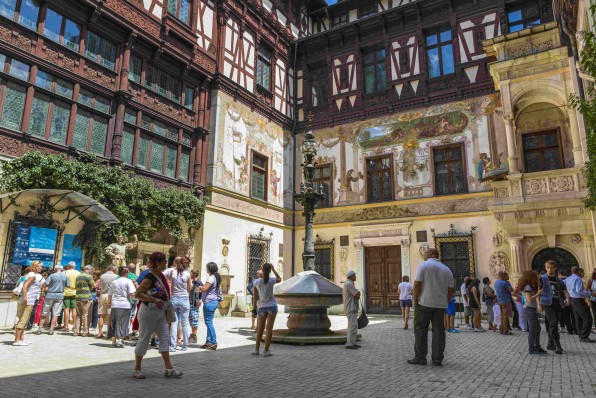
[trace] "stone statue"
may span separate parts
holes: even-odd
[[[105,248],[105,252],[111,259],[112,265],[118,267],[126,265],[125,254],[126,256],[126,250],[132,249],[137,246],[138,240],[135,234],[133,243],[126,243],[125,237],[120,235],[116,237],[116,242],[111,244]]]

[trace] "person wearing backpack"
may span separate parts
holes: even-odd
[[[496,328],[494,322],[494,307],[496,296],[494,289],[490,286],[491,282],[489,278],[485,277],[483,280],[484,287],[483,292],[483,300],[486,306],[487,319],[489,327],[489,330],[495,331]]]

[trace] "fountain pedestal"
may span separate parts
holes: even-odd
[[[276,286],[274,292],[275,297],[278,303],[286,306],[286,310],[290,313],[287,323],[287,329],[273,330],[272,341],[281,343],[300,344],[313,344],[346,343],[346,331],[332,331],[330,321],[327,314],[328,307],[341,304],[343,301],[341,288],[314,271],[304,271]]]

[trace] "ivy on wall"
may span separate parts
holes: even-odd
[[[48,155],[33,151],[4,164],[0,181],[0,192],[11,192],[29,189],[52,189],[77,191],[94,199],[103,205],[116,216],[121,223],[110,225],[98,225],[87,221],[77,237],[77,243],[81,245],[85,251],[87,260],[94,258],[97,264],[105,262],[106,256],[103,249],[115,240],[116,235],[131,237],[137,235],[140,240],[149,240],[162,226],[177,240],[183,239],[186,231],[191,238],[201,226],[204,214],[205,202],[189,191],[177,188],[156,188],[152,182],[143,178],[135,177],[133,173],[118,166],[106,166],[93,156],[77,153],[73,160],[61,155]]]
[[[578,97],[574,95],[571,96],[571,101],[573,105],[583,116],[585,122],[586,138],[586,147],[588,158],[584,169],[588,190],[588,195],[585,201],[585,205],[591,209],[596,209],[596,89],[594,84],[588,84],[586,92],[586,98],[582,100]],[[590,32],[586,34],[584,45],[581,54],[581,60],[580,64],[583,72],[596,79],[596,38],[594,33]],[[596,6],[591,6],[590,11],[593,15],[596,11]]]

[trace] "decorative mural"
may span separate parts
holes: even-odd
[[[448,144],[462,144],[466,171],[468,192],[474,192],[488,190],[489,186],[481,181],[485,174],[499,167],[501,154],[497,154],[496,144],[490,142],[489,133],[489,121],[493,116],[498,103],[495,94],[462,101],[434,106],[418,110],[315,131],[315,135],[318,143],[318,154],[323,158],[334,160],[334,179],[340,184],[334,184],[334,205],[348,205],[366,202],[366,158],[379,155],[390,155],[393,162],[393,177],[394,199],[402,199],[433,196],[433,171],[432,158],[433,148]]]
[[[278,206],[282,206],[284,202],[284,196],[288,195],[288,190],[283,188],[290,186],[289,178],[284,181],[284,170],[288,170],[289,164],[287,158],[291,153],[291,140],[281,127],[268,121],[262,116],[250,111],[245,107],[222,96],[223,100],[219,115],[222,125],[219,129],[221,135],[217,145],[216,166],[218,170],[214,179],[214,184],[223,188],[246,196],[250,196],[250,174],[252,152],[255,151],[267,158],[268,176],[267,201]]]

